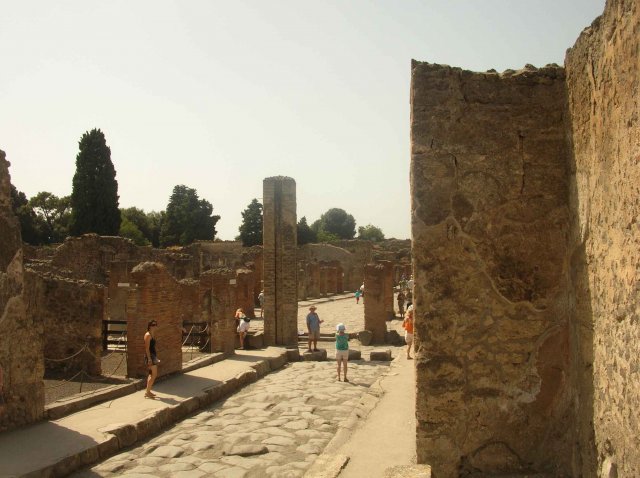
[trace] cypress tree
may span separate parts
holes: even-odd
[[[241,225],[239,228],[239,237],[244,247],[250,247],[254,245],[262,245],[263,241],[263,206],[258,200],[254,198],[245,210],[241,213],[243,220]]]
[[[102,235],[118,235],[121,221],[119,206],[118,185],[115,178],[116,174],[111,158],[111,151],[101,130],[95,128],[83,135],[79,143],[79,152],[76,158],[76,171],[73,178],[73,185],[71,197],[72,214],[70,228],[71,235],[79,235],[92,232]]]

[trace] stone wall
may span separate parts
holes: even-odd
[[[567,201],[569,148],[566,140],[564,119],[566,99],[563,69],[552,65],[539,70],[529,66],[520,71],[474,73],[445,66],[416,62],[412,64],[411,105],[411,172],[414,302],[416,308],[417,444],[418,462],[432,464],[435,476],[450,477],[469,472],[498,473],[546,472],[556,476],[571,475],[575,460],[572,375],[569,349],[571,341],[568,264],[569,211]]]
[[[200,299],[202,315],[202,319],[210,324],[211,332],[211,344],[207,349],[214,352],[222,352],[228,354],[233,354],[235,349],[236,329],[237,325],[234,316],[237,301],[236,296],[235,273],[229,269],[223,268],[215,268],[202,273],[200,277]]]
[[[238,269],[236,272],[236,308],[242,308],[245,314],[252,319],[255,318],[254,308],[256,303],[255,300],[254,288],[255,282],[255,273],[248,269]]]
[[[385,342],[387,313],[386,309],[385,290],[385,280],[386,273],[385,266],[381,264],[368,264],[364,270],[364,283],[365,287],[364,306],[364,329],[372,332],[372,342],[376,344],[381,344]]]
[[[41,274],[33,272],[27,275],[27,284],[25,290],[29,299],[28,315],[31,320],[43,324],[45,328],[43,353],[45,358],[45,366],[47,370],[63,371],[68,374],[83,371],[95,377],[101,375],[102,331],[102,321],[105,317],[106,289],[103,285],[63,278],[48,274]]]
[[[640,476],[640,357],[638,353],[640,309],[639,303],[640,241],[640,5],[634,0],[609,0],[603,15],[581,34],[574,47],[568,51],[565,63],[571,120],[571,133],[574,151],[571,184],[571,207],[575,213],[572,262],[575,291],[575,328],[580,334],[575,349],[585,357],[577,383],[581,395],[579,420],[583,443],[595,440],[596,451],[590,453],[590,447],[584,445],[584,475],[597,466],[598,476]]]
[[[273,177],[263,180],[263,204],[264,284],[265,300],[264,331],[266,345],[297,345],[297,238],[296,195],[296,183],[291,177]]]
[[[180,291],[179,283],[169,274],[165,266],[158,263],[146,262],[136,266],[131,273],[132,280],[128,298],[127,311],[127,334],[128,338],[127,353],[127,371],[129,377],[143,377],[147,375],[147,368],[144,362],[145,353],[144,338],[149,320],[155,320],[159,323],[155,334],[157,342],[157,349],[158,357],[161,361],[157,371],[159,376],[182,370],[182,329]]]
[[[28,299],[24,294],[24,276],[21,235],[18,220],[13,214],[11,205],[9,165],[4,152],[0,150],[0,367],[2,368],[3,382],[0,392],[6,401],[4,407],[0,405],[0,432],[42,419],[44,411],[44,389],[43,385],[44,365],[42,353],[42,343],[43,331],[42,322],[38,322],[36,318],[27,314],[26,303]]]

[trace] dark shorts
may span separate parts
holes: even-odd
[[[156,355],[152,355],[151,358],[151,364],[149,364],[148,357],[145,355],[144,359],[145,365],[149,366],[152,365],[158,365],[158,359]]]

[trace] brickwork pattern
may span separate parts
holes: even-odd
[[[282,177],[274,177],[263,180],[263,225],[265,313],[264,330],[266,345],[297,345],[297,226],[296,203],[296,184],[292,178]]]
[[[0,432],[33,422],[42,418],[44,411],[44,390],[43,386],[44,364],[42,354],[42,341],[43,327],[36,317],[27,313],[28,297],[24,295],[25,274],[23,268],[20,228],[17,218],[13,214],[11,205],[9,165],[4,152],[0,150],[0,366],[3,372],[3,388],[2,393],[6,403],[4,409],[0,411]]]
[[[385,335],[387,330],[386,325],[387,314],[385,304],[385,277],[386,273],[385,266],[381,264],[368,264],[364,270],[365,297],[364,298],[364,324],[365,330],[372,332],[372,343],[377,344],[383,344],[385,341]]]
[[[248,269],[238,269],[236,272],[236,308],[242,308],[247,316],[251,318],[255,318],[254,310],[256,302],[254,291],[255,281],[255,273]]]
[[[147,375],[147,368],[144,362],[145,353],[144,336],[147,330],[148,321],[157,320],[158,326],[155,335],[157,342],[157,349],[158,357],[161,361],[158,371],[159,376],[181,371],[182,365],[182,325],[180,303],[180,288],[178,283],[168,272],[165,266],[158,263],[146,262],[136,266],[131,273],[132,282],[129,291],[127,310],[127,333],[128,337],[127,356],[127,369],[129,377],[143,377]]]
[[[445,66],[414,62],[412,66],[411,105],[411,186],[415,321],[417,356],[417,462],[431,464],[436,475],[449,478],[466,472],[515,473],[530,469],[558,476],[569,475],[574,460],[571,373],[568,345],[570,341],[567,262],[569,224],[567,167],[569,151],[563,122],[566,100],[563,68],[555,66],[504,73],[474,73]]]
[[[228,354],[233,354],[235,349],[237,323],[234,317],[237,302],[235,281],[237,276],[232,270],[225,268],[216,268],[202,273],[200,277],[200,300],[203,320],[209,322],[211,329],[211,337],[210,352],[222,352]]]

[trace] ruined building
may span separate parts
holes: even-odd
[[[413,263],[416,276],[417,416],[417,461],[432,464],[435,477],[509,473],[546,473],[552,476],[640,476],[640,420],[639,336],[640,206],[639,176],[640,150],[640,8],[635,0],[608,0],[604,14],[586,29],[567,53],[564,68],[553,65],[538,69],[528,65],[521,71],[475,73],[441,65],[413,61],[411,91],[411,171]]]

